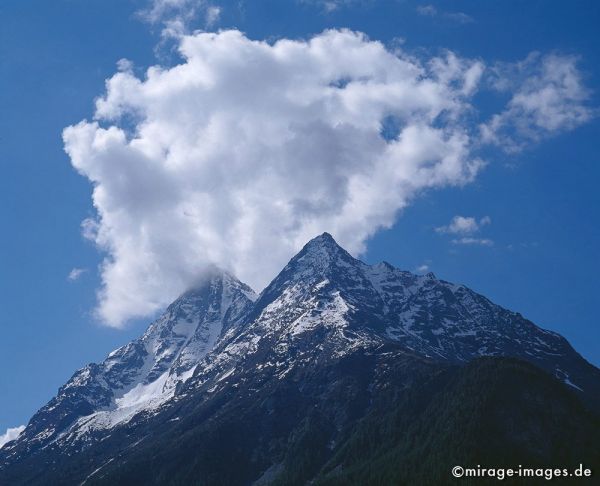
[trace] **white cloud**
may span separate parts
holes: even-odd
[[[338,9],[344,2],[343,2],[339,0],[325,0],[316,2],[317,3],[322,6],[322,7],[325,11],[326,12],[332,12]]]
[[[183,62],[171,68],[151,67],[142,79],[123,69],[107,81],[107,93],[96,102],[95,121],[85,121],[64,130],[64,143],[74,167],[94,184],[93,201],[98,217],[82,223],[83,233],[107,254],[101,269],[103,285],[99,293],[98,316],[109,325],[120,326],[129,318],[154,313],[195,282],[208,262],[228,268],[259,291],[308,239],[327,230],[354,255],[365,251],[365,241],[378,230],[393,225],[400,211],[425,189],[470,183],[484,164],[477,156],[479,134],[471,103],[485,68],[482,62],[460,58],[451,52],[432,59],[419,59],[396,48],[392,51],[356,32],[331,30],[306,41],[280,40],[272,44],[250,40],[238,31],[185,35],[179,40]],[[390,120],[391,136],[382,136],[383,125]]]
[[[424,273],[428,272],[430,268],[429,265],[425,264],[423,264],[416,268],[416,273]]]
[[[479,222],[479,226],[482,226],[491,224],[492,221],[490,216],[485,216],[481,218]]]
[[[162,31],[161,35],[163,42],[172,39],[177,39],[193,30],[194,24],[201,23],[206,28],[210,28],[216,25],[220,18],[222,11],[222,7],[213,4],[207,0],[149,0],[148,7],[138,12],[141,18],[151,24],[162,24]]]
[[[437,8],[432,5],[421,5],[417,6],[416,10],[420,15],[427,16],[435,16],[439,13],[438,12]]]
[[[70,281],[77,281],[83,274],[87,272],[87,269],[83,268],[79,268],[75,267],[70,272],[66,278]]]
[[[221,7],[214,6],[210,6],[206,8],[205,19],[206,27],[210,27],[214,25],[218,22],[221,15],[222,11]]]
[[[495,115],[486,123],[480,126],[483,141],[501,146],[506,152],[517,152],[533,142],[537,142],[554,134],[570,130],[590,120],[596,113],[586,104],[590,97],[590,91],[584,86],[581,74],[577,67],[577,58],[573,56],[552,54],[543,56],[538,53],[532,53],[524,61],[514,64],[498,64],[493,71],[492,85],[500,91],[507,91],[513,93],[505,110]]]
[[[205,5],[205,0],[151,0],[148,7],[141,11],[140,14],[145,20],[153,24],[156,24],[175,17],[186,19],[194,17],[199,9]]]
[[[83,222],[84,233],[108,254],[101,271],[104,285],[99,297],[99,314],[108,324],[118,326],[129,317],[152,313],[194,282],[204,264],[212,262],[231,269],[259,290],[301,245],[320,232],[329,231],[354,254],[365,250],[365,240],[379,228],[392,226],[399,211],[423,189],[469,183],[483,163],[470,153],[471,138],[461,119],[470,109],[464,89],[473,61],[461,60],[462,72],[453,65],[451,75],[443,71],[444,60],[421,63],[413,58],[393,55],[383,45],[351,31],[329,31],[306,42],[285,39],[272,44],[249,40],[236,30],[214,34],[202,33],[182,38],[181,49],[185,62],[170,69],[149,68],[146,79],[138,79],[130,72],[118,72],[107,83],[107,94],[97,101],[96,120],[67,128],[64,133],[65,146],[75,168],[93,182],[98,219]],[[393,115],[401,127],[396,140],[386,142],[379,133],[383,118]]]
[[[191,19],[196,15],[198,11],[205,8],[206,4],[206,0],[151,0],[148,7],[140,12],[141,16],[150,23],[159,23],[167,19],[177,18],[186,19]]]
[[[131,72],[133,70],[133,66],[134,66],[132,61],[125,58],[124,58],[117,60],[117,67],[119,71],[127,72]]]
[[[448,225],[438,227],[434,230],[439,233],[452,234],[461,234],[466,235],[478,232],[481,228],[483,226],[491,224],[491,218],[488,216],[484,216],[478,221],[473,217],[467,217],[456,215]]]
[[[460,238],[451,240],[454,245],[472,245],[489,246],[493,246],[493,241],[489,239],[483,238],[465,237]]]
[[[336,11],[342,7],[349,6],[357,4],[367,4],[372,3],[372,0],[296,0],[302,3],[309,4],[313,4],[318,6],[323,9],[324,13],[330,13]]]
[[[436,7],[432,5],[429,4],[425,5],[420,5],[416,7],[416,10],[419,15],[431,17],[439,17],[447,19],[456,22],[464,24],[474,22],[474,19],[470,16],[462,12],[449,12],[441,11]]]
[[[8,442],[17,439],[20,434],[24,431],[25,427],[24,425],[13,428],[8,428],[4,434],[0,435],[0,449]]]
[[[458,215],[452,218],[451,222],[447,225],[435,228],[435,231],[442,234],[451,234],[461,236],[458,238],[452,239],[451,243],[455,245],[466,245],[493,246],[493,240],[486,238],[478,238],[473,236],[474,234],[479,232],[483,226],[490,225],[491,223],[491,219],[488,215],[483,217],[478,220],[473,217],[466,217]]]

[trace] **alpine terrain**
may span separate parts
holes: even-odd
[[[454,482],[449,470],[455,465],[499,467],[576,467],[581,463],[600,474],[600,370],[583,359],[562,336],[538,327],[516,312],[506,310],[466,287],[438,279],[431,273],[421,277],[384,263],[370,266],[352,257],[326,233],[310,241],[259,295],[229,273],[213,268],[202,284],[180,296],[138,339],[110,353],[101,364],[91,364],[76,372],[49,403],[35,414],[19,437],[0,448],[0,485],[108,484],[245,485],[445,484]]]

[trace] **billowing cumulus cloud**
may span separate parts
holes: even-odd
[[[463,59],[450,52],[434,59],[418,59],[353,32],[332,30],[305,41],[280,40],[272,44],[251,40],[236,30],[183,36],[180,45],[183,62],[171,68],[151,67],[143,79],[136,77],[126,63],[107,83],[106,94],[97,101],[95,118],[64,129],[64,144],[74,167],[94,184],[93,201],[98,217],[83,222],[83,232],[107,254],[101,269],[103,286],[99,293],[98,315],[109,325],[119,326],[130,317],[146,315],[159,309],[196,281],[207,263],[219,264],[260,290],[304,243],[317,234],[328,230],[353,254],[364,252],[366,240],[379,229],[391,226],[401,210],[423,191],[443,186],[460,186],[471,181],[484,164],[475,154],[479,132],[471,103],[485,68],[480,61]]]

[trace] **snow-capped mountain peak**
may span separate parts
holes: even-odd
[[[281,273],[285,275],[293,275],[296,279],[305,278],[317,278],[336,269],[352,266],[357,262],[347,251],[340,247],[329,233],[324,233],[309,241],[296,256],[293,257]]]
[[[307,243],[259,295],[227,272],[212,270],[199,285],[180,296],[147,330],[140,338],[114,351],[101,364],[91,364],[76,373],[59,391],[58,395],[35,415],[17,441],[7,444],[2,453],[39,449],[54,444],[59,448],[66,444],[90,444],[119,427],[157,414],[184,397],[211,395],[229,384],[264,375],[264,379],[282,378],[301,368],[334,361],[361,350],[392,349],[433,362],[464,363],[481,356],[512,356],[535,364],[600,405],[600,397],[596,390],[600,372],[588,363],[558,334],[539,328],[519,314],[506,310],[466,287],[441,280],[431,273],[422,276],[398,269],[386,262],[369,265],[353,257],[336,243],[330,234],[324,233]]]
[[[283,351],[278,358],[281,363],[287,351],[298,347],[297,341],[315,332],[329,336],[326,340],[331,353],[337,356],[350,352],[362,343],[395,343],[411,351],[431,359],[453,362],[467,362],[480,356],[513,356],[535,363],[568,384],[584,390],[590,386],[589,370],[593,368],[580,357],[562,336],[538,327],[519,314],[502,308],[467,287],[440,280],[432,273],[417,275],[401,270],[386,262],[370,265],[354,258],[336,243],[330,234],[324,233],[307,243],[260,295],[249,315],[249,322],[242,332],[221,351],[235,362],[239,354],[260,352],[261,343]],[[226,358],[227,366],[232,367],[232,360]]]
[[[203,357],[212,350],[219,337],[241,323],[256,297],[254,291],[227,272],[212,268],[202,282],[176,299],[157,320],[152,323],[141,337],[111,352],[102,363],[88,365],[77,372],[59,391],[58,395],[33,417],[24,433],[33,444],[43,445],[55,440],[78,439],[84,438],[95,430],[108,428],[127,421],[143,410],[151,410],[173,396],[178,385],[188,380]]]

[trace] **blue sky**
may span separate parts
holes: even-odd
[[[77,173],[64,149],[62,130],[94,115],[94,100],[105,93],[105,80],[115,74],[119,59],[131,59],[137,77],[150,65],[171,65],[181,62],[172,50],[176,40],[160,41],[166,16],[151,23],[136,13],[149,5],[141,1],[105,0],[7,1],[0,6],[0,151],[3,237],[0,241],[0,293],[2,306],[0,352],[0,430],[25,423],[81,365],[102,359],[109,351],[140,334],[151,318],[136,318],[121,326],[105,326],[96,317],[97,291],[107,284],[98,268],[107,254],[82,237],[81,221],[97,216],[92,205],[90,181]],[[599,193],[596,186],[600,171],[597,139],[600,126],[597,116],[572,129],[559,130],[513,154],[490,146],[477,153],[488,163],[472,180],[461,187],[451,184],[418,191],[400,212],[392,227],[367,238],[366,262],[385,260],[408,271],[427,268],[441,278],[466,284],[504,306],[521,313],[540,326],[560,332],[592,363],[600,365],[600,332],[595,311],[600,267]],[[399,45],[409,55],[429,60],[448,49],[465,59],[479,60],[489,65],[522,61],[533,51],[575,58],[584,85],[593,92],[586,106],[599,107],[600,56],[596,32],[600,9],[596,2],[458,2],[363,1],[332,2],[279,0],[252,2],[220,2],[221,13],[212,28],[239,28],[250,39],[308,39],[328,28],[351,28],[391,46]],[[503,109],[506,99],[483,90],[471,99],[484,120]],[[474,218],[462,231],[435,230],[449,225],[455,216]],[[187,28],[206,28],[205,9],[189,20]],[[491,244],[454,244],[465,237]],[[75,280],[67,278],[73,269],[86,269]]]

